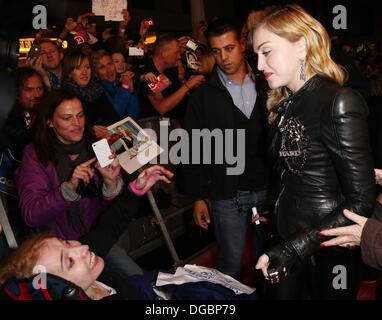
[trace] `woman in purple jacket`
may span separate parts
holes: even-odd
[[[124,183],[120,176],[120,166],[117,159],[108,167],[101,168],[94,158],[91,149],[92,137],[87,129],[83,107],[80,99],[76,96],[59,90],[51,93],[42,104],[36,125],[36,133],[34,143],[26,147],[23,156],[22,163],[16,174],[16,182],[20,199],[20,203],[23,219],[27,225],[40,231],[46,231],[54,234],[63,239],[74,240],[78,239],[90,231],[96,223],[101,212],[102,206],[113,200],[121,191]],[[108,254],[107,259],[116,271],[124,275],[143,274],[141,269],[120,247],[114,246]]]

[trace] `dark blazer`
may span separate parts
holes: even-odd
[[[216,66],[210,78],[199,88],[194,92],[189,101],[185,121],[185,125],[190,137],[190,146],[192,146],[192,129],[207,129],[211,131],[215,129],[222,129],[224,134],[226,129],[233,129],[233,150],[236,150],[237,144],[237,129],[245,129],[246,133],[246,165],[251,165],[251,175],[255,184],[252,191],[256,191],[263,190],[266,182],[265,157],[265,143],[267,123],[266,118],[266,114],[265,99],[261,92],[258,92],[256,103],[249,121],[243,120],[240,117],[244,118],[240,110],[236,107],[230,94],[221,81]],[[236,175],[227,175],[227,169],[235,166],[229,165],[223,155],[223,164],[214,164],[216,156],[214,153],[215,147],[212,143],[212,164],[198,165],[194,164],[185,166],[184,168],[187,192],[194,200],[205,199],[219,200],[224,199],[229,199],[235,197],[238,189],[240,176]],[[240,120],[246,127],[237,127]],[[203,159],[203,153],[201,149],[199,158]],[[190,150],[190,159],[192,159],[192,150]]]

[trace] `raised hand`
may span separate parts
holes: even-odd
[[[88,184],[93,177],[94,177],[95,171],[91,166],[92,164],[96,162],[96,158],[93,158],[77,166],[74,171],[67,184],[73,191],[77,191],[78,186],[81,179],[85,184]]]
[[[118,178],[120,174],[121,167],[119,161],[116,157],[115,152],[112,157],[114,158],[113,162],[108,166],[104,167],[106,168],[101,168],[98,162],[95,165],[96,169],[99,171],[102,176],[104,184],[107,189],[112,191],[116,190],[117,186]]]
[[[171,172],[172,171],[167,170],[161,166],[157,165],[154,165],[144,170],[133,183],[136,189],[142,194],[146,192],[158,181],[163,181],[167,183],[171,183],[170,179],[175,175]]]

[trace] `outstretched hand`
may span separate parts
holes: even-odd
[[[136,189],[146,192],[158,181],[163,181],[167,183],[171,183],[170,179],[175,175],[171,172],[172,171],[167,170],[161,166],[157,165],[154,165],[144,170],[138,177],[135,181],[134,180]]]

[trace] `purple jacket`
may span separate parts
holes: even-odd
[[[20,206],[23,219],[28,226],[53,233],[63,239],[75,240],[83,235],[71,227],[68,220],[66,211],[71,204],[62,197],[59,188],[59,182],[57,173],[53,163],[49,162],[46,168],[39,160],[34,147],[31,143],[25,149],[20,167],[16,170],[15,175],[20,201]],[[83,198],[80,202],[83,211],[85,226],[90,230],[101,211],[101,199],[97,198]]]

